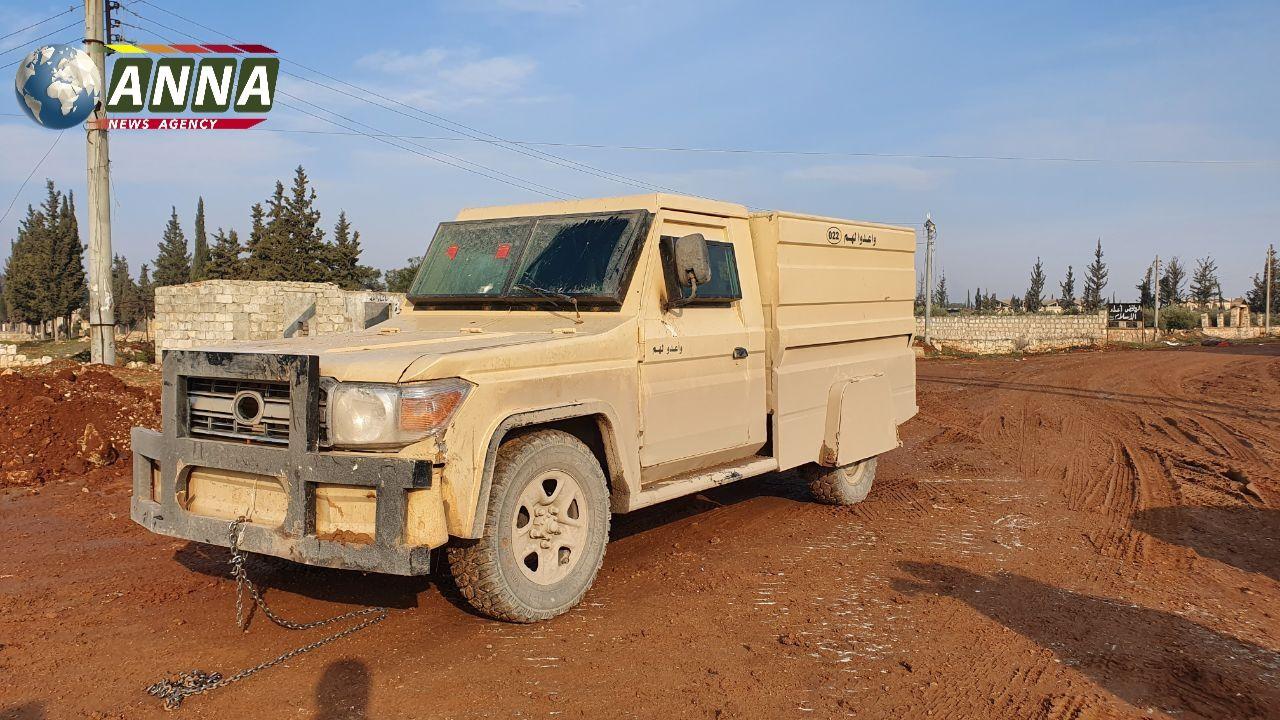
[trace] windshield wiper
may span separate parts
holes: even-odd
[[[524,290],[538,295],[542,297],[554,301],[567,301],[571,303],[575,312],[575,324],[584,324],[578,307],[578,303],[575,297],[569,294],[559,293],[529,284],[521,283],[517,283],[512,286],[517,289]],[[560,308],[559,304],[555,304],[555,307]]]

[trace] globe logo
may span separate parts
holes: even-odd
[[[52,129],[65,130],[86,121],[100,99],[98,75],[91,57],[76,45],[45,45],[29,54],[19,65],[15,81],[15,90],[19,104],[30,118],[41,125]]]

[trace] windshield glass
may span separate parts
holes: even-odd
[[[441,223],[409,292],[411,300],[429,300],[518,298],[522,302],[547,300],[547,294],[620,302],[636,261],[636,252],[650,216],[643,210],[611,213]]]

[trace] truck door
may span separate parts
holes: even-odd
[[[642,469],[676,462],[671,472],[656,473],[659,477],[752,454],[764,443],[766,418],[765,401],[763,312],[760,304],[749,232],[743,221],[733,238],[726,227],[665,219],[659,225],[662,238],[659,252],[650,253],[650,276],[641,333],[640,372],[642,432],[640,454]],[[678,287],[670,271],[669,250],[674,238],[696,232],[706,236],[712,268],[712,282],[699,287],[695,301],[683,307],[664,309],[666,299],[689,291]]]

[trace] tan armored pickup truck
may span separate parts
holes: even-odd
[[[820,501],[857,503],[870,491],[878,455],[899,446],[897,427],[916,413],[913,350],[914,232],[907,228],[780,212],[750,213],[741,205],[673,195],[642,196],[472,209],[439,226],[398,316],[363,333],[256,342],[167,353],[163,363],[163,430],[134,429],[133,519],[156,533],[226,546],[228,522],[244,517],[240,548],[303,563],[403,575],[428,573],[432,550],[439,547],[463,594],[479,611],[504,620],[526,622],[552,618],[582,600],[604,558],[611,516],[764,473],[800,468]]]

